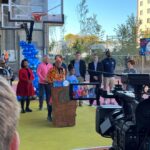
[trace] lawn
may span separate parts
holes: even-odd
[[[72,150],[78,148],[93,147],[100,146],[111,145],[111,140],[106,138],[101,137],[100,135],[96,133],[95,128],[95,109],[94,107],[90,107],[86,105],[77,108],[76,125],[72,127],[57,128],[53,126],[53,124],[47,121],[46,118],[47,114],[47,110],[45,109],[41,111],[38,110],[38,102],[36,101],[32,101],[31,103],[31,107],[33,111],[34,112],[30,113],[21,114],[18,129],[20,135],[21,141],[20,150]]]

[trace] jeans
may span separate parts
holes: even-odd
[[[42,109],[43,107],[44,93],[46,94],[46,101],[47,107],[48,109],[48,104],[50,99],[51,93],[50,88],[50,84],[43,84],[39,83],[39,109]]]

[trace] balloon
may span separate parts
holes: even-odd
[[[33,82],[34,87],[35,89],[36,95],[39,95],[38,79],[37,70],[37,68],[40,62],[38,58],[37,57],[38,51],[33,43],[28,43],[24,41],[20,41],[19,44],[19,45],[22,49],[23,50],[22,52],[22,56],[23,54],[25,59],[26,58],[28,60],[29,64],[29,66],[32,70],[34,74],[34,78],[35,78]]]

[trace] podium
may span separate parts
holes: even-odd
[[[53,125],[56,127],[63,127],[74,126],[75,124],[76,113],[77,103],[76,101],[70,100],[69,95],[69,87],[51,87],[52,101],[52,111],[53,121]]]

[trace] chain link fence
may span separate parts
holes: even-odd
[[[138,73],[150,73],[150,56],[146,56],[132,55],[129,56],[125,55],[114,55],[112,56],[116,61],[116,73],[122,73],[123,71],[127,66],[127,61],[128,59],[132,59],[134,60],[136,65],[135,66],[136,70],[137,68]]]

